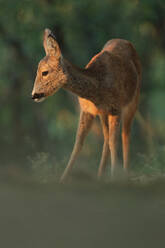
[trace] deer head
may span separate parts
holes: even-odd
[[[62,55],[58,44],[54,35],[49,29],[45,29],[43,41],[43,45],[46,53],[46,55],[39,63],[36,77],[32,93],[32,99],[37,102],[41,102],[42,101],[47,97],[54,94],[55,92],[65,84],[65,75],[63,71],[62,62]]]

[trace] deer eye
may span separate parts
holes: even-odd
[[[43,71],[42,74],[42,76],[44,76],[48,75],[48,71]]]

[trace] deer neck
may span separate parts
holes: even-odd
[[[68,61],[65,59],[63,59],[63,65],[64,73],[66,77],[66,83],[63,88],[70,91],[78,96],[95,102],[95,98],[97,98],[96,94],[98,86],[98,84],[97,80],[93,77],[92,76],[87,69],[81,69],[73,65]]]

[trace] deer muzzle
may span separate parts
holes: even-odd
[[[45,94],[43,93],[35,93],[33,94],[32,95],[32,99],[36,102],[40,102],[44,100],[45,98]]]

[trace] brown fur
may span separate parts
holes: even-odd
[[[111,170],[113,175],[118,165],[118,158],[117,153],[119,130],[121,119],[123,124],[122,129],[123,158],[124,167],[127,171],[128,167],[129,145],[130,131],[133,118],[137,108],[140,87],[141,75],[141,67],[139,58],[133,45],[128,41],[120,39],[114,39],[107,42],[101,51],[101,52],[94,56],[88,64],[85,69],[81,69],[71,64],[70,62],[63,58],[58,44],[50,30],[46,29],[44,36],[44,46],[46,53],[46,57],[42,59],[39,65],[32,95],[38,101],[37,95],[44,94],[44,98],[55,93],[61,87],[70,91],[78,96],[81,110],[79,126],[73,151],[69,162],[61,179],[63,181],[73,166],[73,164],[81,149],[85,138],[89,131],[95,116],[99,114],[103,128],[104,140],[103,151],[98,172],[98,176],[101,177],[103,172],[105,169],[105,165],[109,152],[111,153]],[[48,75],[42,76],[43,71],[48,71]]]

